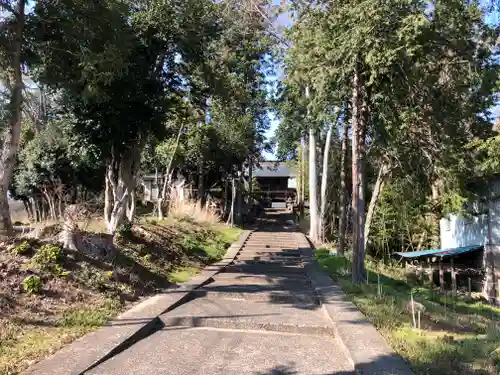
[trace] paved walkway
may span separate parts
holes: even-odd
[[[276,375],[280,374],[335,375],[352,374],[352,368],[333,335],[333,328],[314,291],[304,269],[303,256],[298,245],[298,236],[302,236],[283,225],[283,220],[271,215],[251,234],[235,260],[224,272],[215,276],[213,282],[200,289],[196,298],[161,316],[165,327],[88,372],[95,375],[130,374],[144,375],[189,374]]]

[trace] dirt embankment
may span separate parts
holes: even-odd
[[[44,230],[41,239],[18,239],[0,245],[0,374],[12,375],[20,373],[23,369],[78,337],[102,325],[110,318],[138,299],[150,295],[175,283],[185,281],[205,265],[217,260],[224,254],[227,248],[239,235],[239,229],[231,229],[218,225],[204,225],[188,219],[182,220],[171,220],[160,223],[144,220],[139,224],[122,231],[114,245],[103,253],[89,254],[63,249],[57,241],[58,226]],[[83,232],[85,239],[101,235],[94,232]]]

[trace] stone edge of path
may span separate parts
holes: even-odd
[[[316,262],[313,255],[313,249],[307,237],[301,233],[296,234],[298,245],[303,254],[307,274],[322,303],[322,307],[326,314],[332,322],[336,338],[357,374],[363,374],[414,375],[406,361],[393,350],[382,336],[353,303],[349,300],[344,292]]]
[[[214,275],[220,272],[233,261],[252,231],[244,230],[239,237],[228,249],[222,260],[206,267],[200,273],[184,283],[173,286],[161,293],[145,299],[118,316],[96,331],[87,334],[46,358],[28,368],[23,374],[28,375],[71,375],[82,374],[129,347],[161,326],[160,315],[178,306],[189,299],[193,291],[209,282]]]

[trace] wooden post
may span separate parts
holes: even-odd
[[[469,276],[468,281],[468,298],[471,298],[472,287],[471,286],[471,279]]]
[[[428,278],[429,276],[429,282],[432,287],[433,283],[433,270],[432,263],[430,258],[427,258],[428,265],[429,271]]]
[[[415,313],[415,306],[413,296],[413,292],[411,292],[411,308],[413,323],[413,327],[414,329],[417,328]]]
[[[451,270],[452,288],[452,295],[455,296],[457,295],[457,289],[456,274],[455,270],[453,257],[450,258],[451,266]]]
[[[445,288],[444,287],[444,270],[442,262],[442,258],[440,258],[439,261],[439,272],[440,290],[442,292],[444,292]]]

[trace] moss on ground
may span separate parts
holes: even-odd
[[[321,266],[325,268],[340,285],[348,296],[377,328],[399,354],[406,358],[417,375],[439,374],[444,375],[491,375],[500,373],[500,325],[500,309],[477,299],[469,301],[459,297],[444,296],[431,287],[408,283],[402,268],[387,266],[368,260],[366,266],[369,277],[369,284],[353,285],[351,280],[349,259],[331,255],[324,249],[318,249],[316,253],[316,258]],[[421,317],[421,329],[412,329],[412,316],[408,308],[412,292],[415,301],[426,307]],[[379,279],[382,293],[379,294]]]
[[[48,246],[33,240],[27,243],[22,241],[0,251],[0,374],[12,375],[21,373],[24,369],[79,337],[101,326],[128,306],[132,302],[168,287],[174,283],[184,282],[206,265],[219,260],[229,246],[241,233],[240,229],[214,225],[201,224],[191,220],[170,220],[159,223],[155,221],[143,219],[122,237],[115,251],[102,257],[90,257],[81,253]],[[35,292],[25,292],[23,281],[32,274],[41,280],[41,288]]]

